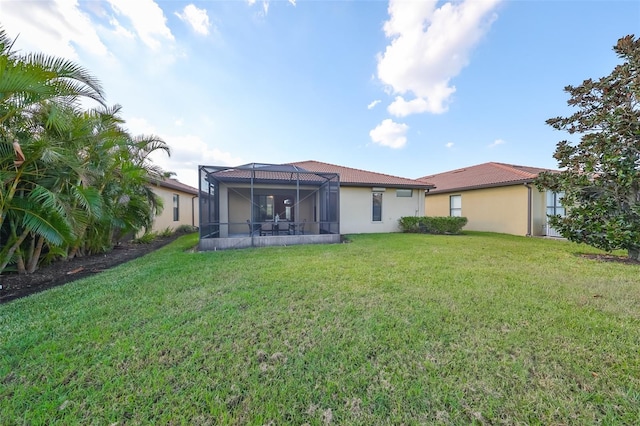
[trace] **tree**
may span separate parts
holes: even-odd
[[[69,61],[39,54],[19,55],[12,51],[13,44],[0,26],[0,184],[0,275],[9,264],[14,264],[19,273],[32,273],[44,258],[70,258],[74,256],[110,250],[115,236],[124,233],[134,233],[150,227],[155,213],[161,208],[160,201],[148,186],[150,181],[159,179],[164,173],[150,162],[149,155],[158,150],[169,153],[169,146],[157,136],[132,136],[124,129],[119,106],[108,108],[104,106],[100,84],[84,69]],[[87,97],[100,102],[101,108],[85,111],[80,110],[78,100]]]
[[[24,267],[19,262],[25,258],[20,255],[25,245],[31,246],[30,242],[39,241],[28,250],[37,253],[46,242],[55,245],[60,245],[70,238],[72,233],[64,211],[64,207],[57,193],[42,183],[51,180],[46,170],[53,170],[55,161],[60,156],[57,147],[47,146],[44,129],[64,125],[68,110],[75,108],[80,98],[89,97],[103,104],[103,95],[100,83],[83,68],[70,61],[41,54],[20,55],[13,51],[13,42],[0,26],[0,184],[0,269],[0,273],[16,256],[19,268]],[[46,111],[46,121],[40,120]],[[50,166],[43,169],[43,164]]]
[[[583,243],[608,251],[626,249],[630,258],[640,260],[640,105],[640,38],[629,35],[618,40],[613,49],[622,61],[609,75],[596,80],[588,79],[578,86],[568,86],[564,89],[570,96],[568,105],[578,108],[577,112],[567,117],[550,118],[546,123],[556,129],[580,136],[580,142],[574,143],[565,140],[558,142],[554,155],[562,171],[555,173],[542,173],[536,183],[539,189],[548,189],[558,192],[564,191],[563,204],[567,209],[566,217],[550,216],[550,224],[571,241]]]

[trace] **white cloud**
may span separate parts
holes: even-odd
[[[134,51],[132,40],[142,40],[145,47],[150,47],[157,52],[154,58],[154,68],[163,63],[170,63],[174,62],[174,38],[166,24],[166,20],[160,7],[153,0],[107,0],[103,2],[94,2],[71,0],[28,1],[0,0],[4,28],[10,37],[17,38],[15,48],[23,52],[44,52],[51,56],[68,58],[83,64],[94,64],[94,73],[123,60],[126,55]]]
[[[492,12],[501,0],[466,0],[454,3],[449,2],[436,9],[437,0],[421,1],[390,0],[388,11],[390,16],[383,26],[385,35],[392,40],[384,52],[378,55],[377,76],[384,84],[388,85],[394,94],[411,95],[414,99],[406,101],[404,97],[398,97],[389,107],[390,113],[400,116],[421,112],[442,113],[446,111],[451,97],[456,89],[450,84],[450,80],[459,74],[464,67],[468,65],[470,53],[490,27],[497,16]]]
[[[288,0],[291,5],[296,6],[296,0]]]
[[[231,154],[215,148],[211,149],[199,136],[189,134],[177,136],[164,136],[163,139],[171,146],[171,159],[165,156],[158,159],[157,164],[169,171],[175,172],[177,179],[184,183],[197,187],[198,183],[197,173],[199,165],[211,165],[236,166],[243,163],[242,159]]]
[[[79,56],[76,47],[97,56],[109,56],[108,49],[99,38],[94,25],[87,14],[81,10],[77,2],[58,0],[45,2],[35,1],[30,2],[27,8],[23,2],[7,0],[0,0],[2,12],[2,24],[9,37],[16,40],[15,49],[19,49],[23,52],[44,52],[48,55],[78,60]]]
[[[370,131],[370,136],[374,143],[392,148],[401,148],[405,146],[407,141],[406,133],[410,127],[402,123],[397,123],[390,119],[385,119],[375,128]]]
[[[167,171],[176,172],[176,178],[186,184],[197,187],[198,185],[197,169],[199,165],[212,165],[235,166],[243,163],[241,158],[215,148],[211,149],[199,136],[190,134],[182,135],[169,135],[160,133],[144,118],[135,117],[127,119],[126,126],[130,134],[134,136],[141,135],[156,135],[160,137],[170,146],[172,156],[168,157],[164,152],[156,152],[151,155],[152,162]]]
[[[368,104],[367,107],[370,110],[374,108],[375,106],[381,102],[381,100],[375,100]]]
[[[123,27],[116,18],[112,17],[109,19],[109,23],[113,26],[115,34],[126,38],[131,40],[135,39],[135,34],[132,32]]]
[[[268,14],[270,4],[270,0],[263,0],[261,3],[262,7],[262,11],[257,15],[264,17]],[[257,0],[246,0],[248,5],[251,7],[257,3]],[[295,1],[293,4],[294,4],[295,7]]]
[[[489,148],[494,148],[498,146],[506,143],[507,142],[501,139],[496,139],[494,142],[487,146]]]
[[[156,130],[145,118],[135,117],[127,118],[126,122],[124,126],[128,132],[130,134],[134,136],[139,135],[146,135],[155,134]]]
[[[153,50],[159,50],[168,41],[174,42],[175,38],[166,24],[166,18],[161,8],[152,0],[138,0],[134,1],[128,0],[107,0],[116,13],[125,17],[129,20],[133,28],[144,44]]]
[[[453,142],[449,142],[445,144],[445,147],[447,148],[451,148],[455,145],[454,144]]]
[[[196,33],[207,36],[209,33],[210,22],[206,9],[198,9],[194,4],[190,4],[185,6],[182,13],[176,12],[175,13],[181,20],[189,24]]]
[[[425,100],[420,98],[417,98],[407,102],[402,96],[397,96],[387,109],[390,114],[399,117],[404,117],[411,114],[416,113],[420,113],[429,110],[429,106]]]

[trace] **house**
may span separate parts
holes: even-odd
[[[168,178],[163,180],[153,181],[149,186],[154,193],[162,200],[163,206],[162,212],[154,218],[152,229],[153,232],[161,232],[168,228],[174,230],[181,225],[198,226],[199,220],[198,201],[198,190],[175,179]]]
[[[357,169],[314,161],[304,161],[292,164],[310,171],[338,173],[340,177],[340,225],[342,234],[399,232],[399,219],[404,216],[424,216],[423,195],[427,189],[434,187],[429,182],[399,177]]]
[[[199,166],[200,184],[200,249],[207,250],[257,246],[340,242],[340,234],[394,232],[399,231],[398,219],[403,216],[424,215],[424,191],[433,186],[424,182],[315,161],[304,161],[285,164],[263,164],[255,163],[234,167],[212,166]]]
[[[534,179],[543,171],[554,171],[548,169],[507,164],[495,162],[481,164],[427,176],[418,179],[435,185],[435,189],[430,189],[425,195],[425,211],[427,216],[465,216],[469,220],[464,229],[532,236],[560,236],[557,232],[547,225],[547,215],[564,214],[564,209],[560,203],[561,195],[548,191],[539,191],[533,184]]]

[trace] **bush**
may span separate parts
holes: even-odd
[[[175,229],[175,233],[178,234],[187,234],[194,233],[198,231],[198,227],[190,225],[186,225],[184,224],[179,226]]]
[[[174,233],[173,229],[170,227],[168,227],[163,230],[158,232],[158,237],[169,237],[173,235]]]
[[[399,219],[400,226],[403,232],[412,233],[448,234],[459,234],[468,221],[466,217],[428,217],[403,217]]]
[[[408,217],[401,217],[399,220],[399,224],[402,232],[409,233],[420,233],[420,227],[419,227],[421,219],[425,219],[425,217],[410,216]]]
[[[158,234],[154,232],[148,232],[132,241],[136,244],[149,244],[155,240],[158,236]]]

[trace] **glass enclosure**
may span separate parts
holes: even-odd
[[[254,237],[282,235],[339,234],[339,175],[335,173],[310,172],[294,165],[252,164],[237,167],[199,166],[200,216],[200,239],[215,238]]]

